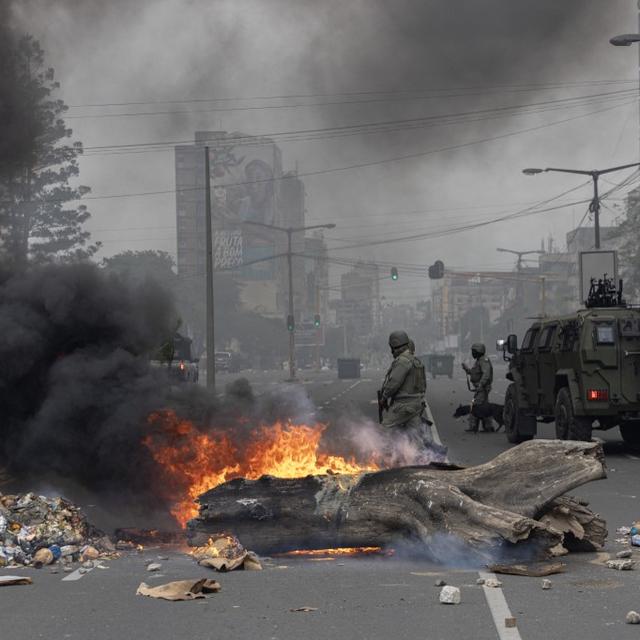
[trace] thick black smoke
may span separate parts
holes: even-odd
[[[139,445],[149,412],[169,402],[170,386],[161,373],[149,367],[148,354],[170,335],[176,324],[175,309],[167,293],[151,280],[137,286],[103,272],[91,264],[47,266],[9,277],[0,287],[0,453],[12,476],[26,482],[43,481],[59,477],[72,479],[91,491],[138,491],[148,484],[150,468],[148,458]]]

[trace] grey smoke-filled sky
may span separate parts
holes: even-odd
[[[520,170],[527,166],[598,168],[635,161],[638,157],[637,49],[612,47],[607,41],[614,34],[637,30],[636,0],[137,0],[125,1],[21,0],[13,6],[16,24],[39,38],[62,86],[62,96],[70,106],[68,123],[86,147],[192,139],[195,130],[223,130],[259,134],[335,127],[492,110],[445,126],[390,127],[384,132],[313,139],[308,135],[281,143],[285,168],[297,168],[305,177],[308,223],[336,222],[337,228],[326,234],[334,256],[427,264],[440,257],[447,265],[474,270],[512,267],[512,256],[495,252],[497,245],[522,250],[539,248],[541,239],[553,235],[558,245],[583,216],[586,204],[529,216],[454,235],[340,250],[344,246],[432,232],[512,213],[583,183],[580,177],[549,174],[526,178]],[[162,249],[175,253],[175,194],[100,199],[104,196],[174,189],[174,153],[169,146],[161,151],[137,154],[86,155],[81,162],[81,182],[92,187],[90,230],[104,243],[103,256],[125,249]],[[423,297],[428,290],[426,278],[402,277],[402,301]],[[589,198],[586,186],[557,202]],[[157,115],[98,117],[98,115],[161,112]],[[497,108],[534,104],[538,106],[515,112]],[[83,105],[123,103],[145,104],[105,107]],[[254,96],[311,96],[258,100]],[[160,102],[215,99],[219,102]],[[604,224],[614,216],[605,208]],[[343,166],[370,164],[335,172]],[[615,183],[629,174],[609,177]],[[596,96],[573,102],[569,98]]]

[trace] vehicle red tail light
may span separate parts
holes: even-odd
[[[609,397],[608,396],[608,389],[587,389],[587,399],[590,401],[608,401]]]
[[[182,360],[179,365],[180,370],[185,370],[185,364]]]

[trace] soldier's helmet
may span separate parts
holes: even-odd
[[[389,345],[392,350],[394,350],[409,344],[409,339],[408,335],[405,331],[399,330],[391,333],[389,337]]]
[[[486,346],[482,343],[474,343],[471,348],[472,356],[475,358],[481,357],[481,356],[485,355],[486,351]]]

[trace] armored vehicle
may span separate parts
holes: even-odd
[[[509,366],[507,377],[511,382],[507,388],[504,404],[505,431],[509,442],[518,443],[535,437],[538,422],[555,422],[556,437],[560,439],[591,440],[592,428],[606,430],[619,426],[623,440],[635,447],[640,446],[640,309],[628,307],[622,298],[621,283],[618,290],[606,279],[592,284],[586,307],[569,316],[542,318],[533,322],[519,346],[515,335],[509,335],[506,341],[498,341],[498,348],[502,349]]]

